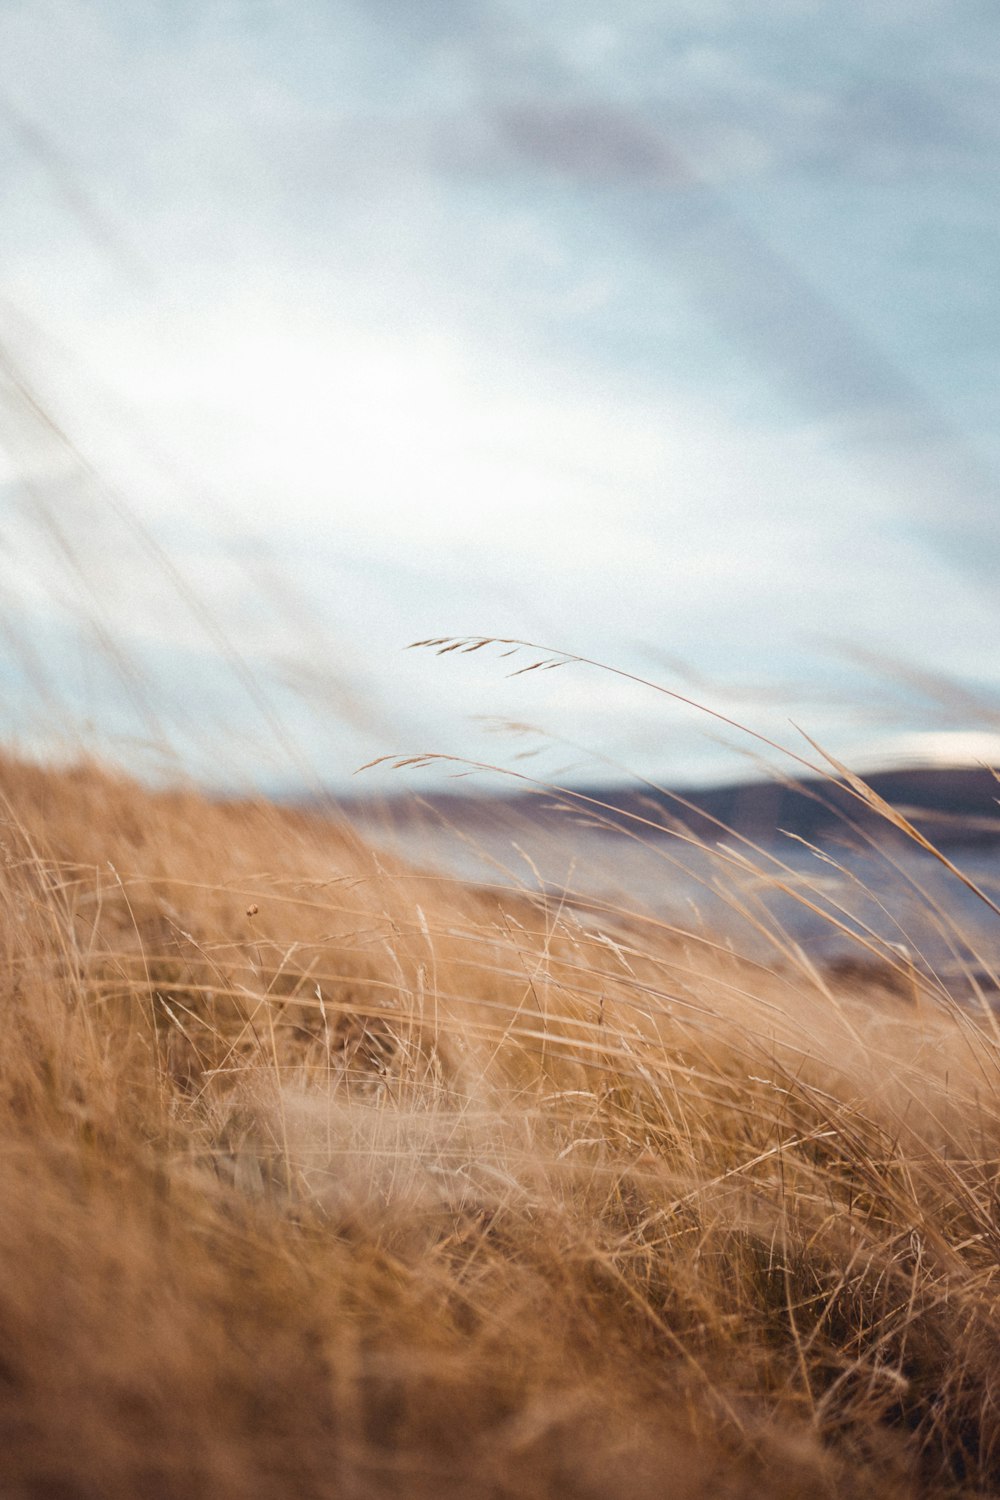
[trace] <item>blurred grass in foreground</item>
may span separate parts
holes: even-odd
[[[153,792],[94,768],[46,771],[7,759],[0,767],[4,811],[0,1283],[0,1412],[7,1496],[752,1496],[986,1493],[1000,1485],[997,1023],[983,997],[951,1005],[914,969],[832,977],[802,962],[765,964],[653,918],[423,874],[374,851],[339,823],[261,803],[212,803],[191,792]]]

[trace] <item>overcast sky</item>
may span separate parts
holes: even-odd
[[[481,4],[479,0],[299,0],[220,3],[6,0],[0,5],[0,354],[4,728],[34,746],[58,727],[139,763],[153,744],[201,774],[277,782],[311,774],[342,785],[360,762],[380,753],[436,751],[500,761],[550,741],[497,736],[486,719],[536,724],[557,743],[521,769],[582,776],[594,755],[670,781],[731,774],[711,723],[651,692],[581,667],[509,678],[511,659],[402,652],[412,639],[458,633],[526,637],[641,673],[800,748],[791,718],[840,754],[997,753],[979,734],[997,726],[1000,533],[1000,228],[998,218],[1000,27],[990,3],[646,3]]]

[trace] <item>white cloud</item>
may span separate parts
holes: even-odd
[[[782,184],[826,151],[824,172],[852,172],[876,104],[898,168],[918,166],[942,146],[920,99],[876,88],[867,98],[796,73],[755,32],[752,8],[631,6],[612,25],[596,6],[521,11],[517,28],[485,5],[397,9],[377,26],[362,5],[275,7],[256,38],[237,10],[166,11],[54,0],[0,11],[0,87],[43,132],[40,148],[7,129],[7,298],[43,327],[4,328],[33,384],[141,521],[172,546],[192,588],[262,661],[294,648],[294,627],[259,602],[259,579],[237,546],[223,559],[219,542],[256,536],[311,610],[377,687],[426,708],[429,722],[488,707],[491,693],[386,662],[409,637],[449,628],[538,634],[621,660],[637,639],[756,680],[804,663],[803,637],[833,634],[926,653],[944,670],[993,673],[989,605],[925,548],[891,531],[918,513],[905,468],[877,476],[839,442],[822,401],[856,385],[865,360],[802,313],[812,305],[766,255],[736,267],[752,233],[713,258],[663,190],[677,141],[713,182]],[[205,632],[143,550],[44,446],[29,455],[40,483],[61,483],[65,517],[116,630],[195,653]],[[643,734],[641,711],[585,696],[562,704],[578,731],[596,711],[606,734]],[[39,611],[56,575],[21,538],[23,607]],[[825,32],[809,6],[788,6],[816,43],[811,70],[820,74]],[[794,270],[805,199],[788,191],[785,224]],[[956,517],[925,484],[922,519]],[[991,545],[980,516],[962,520],[981,557]],[[136,261],[152,263],[154,291],[129,274]],[[520,120],[520,158],[501,122]],[[884,428],[888,410],[873,397],[865,410]],[[783,405],[766,384],[781,377],[791,390]],[[724,205],[714,228],[741,223]]]

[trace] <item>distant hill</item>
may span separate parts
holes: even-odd
[[[505,810],[534,822],[566,819],[568,812],[624,828],[637,816],[667,829],[682,827],[703,840],[715,841],[728,830],[763,840],[781,830],[815,842],[846,835],[852,823],[867,833],[886,833],[887,824],[875,811],[861,804],[843,783],[819,778],[791,782],[753,781],[708,788],[655,791],[646,787],[594,785],[560,793],[544,790],[504,797],[448,792],[422,794],[417,805],[407,796],[380,803],[380,816],[403,823],[430,810],[460,827],[471,828],[485,821],[492,823]],[[990,770],[978,768],[911,768],[878,772],[865,777],[866,784],[880,797],[908,817],[919,830],[941,846],[1000,844],[1000,781]]]

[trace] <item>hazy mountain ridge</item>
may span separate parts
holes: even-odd
[[[794,781],[751,781],[706,788],[661,789],[597,784],[570,789],[542,789],[512,796],[441,792],[385,799],[379,811],[392,822],[406,822],[429,811],[462,827],[469,828],[506,810],[537,822],[564,821],[569,816],[583,817],[609,829],[634,827],[641,818],[645,834],[660,825],[666,830],[681,828],[710,843],[729,831],[761,840],[785,831],[810,842],[843,837],[854,828],[885,841],[888,825],[876,811],[859,801],[842,781],[811,778]],[[867,786],[939,845],[1000,845],[1000,778],[987,767],[946,768],[907,768],[873,773],[864,778]],[[352,807],[371,805],[366,798],[342,804],[349,815]]]

